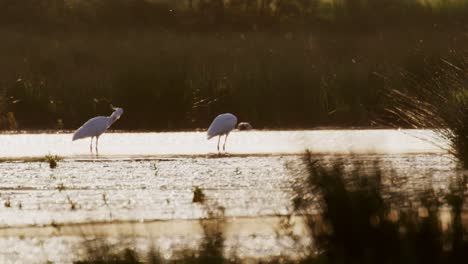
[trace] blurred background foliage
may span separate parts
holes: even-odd
[[[109,103],[125,108],[125,114],[114,129],[153,130],[191,129],[208,126],[213,117],[222,112],[234,112],[241,120],[250,122],[257,128],[307,128],[319,126],[369,126],[399,123],[384,111],[385,99],[381,94],[385,87],[408,87],[416,78],[425,80],[445,65],[442,60],[457,62],[466,60],[468,53],[468,1],[362,0],[172,0],[0,0],[0,129],[74,129],[94,115],[110,115]],[[413,76],[410,81],[402,77],[402,73]]]

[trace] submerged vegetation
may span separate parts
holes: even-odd
[[[117,125],[116,129],[182,129],[204,127],[220,112],[235,112],[240,119],[249,120],[257,128],[331,126],[369,126],[386,114],[381,93],[384,87],[410,87],[411,81],[399,78],[401,72],[407,72],[419,80],[436,73],[441,58],[449,60],[466,56],[468,15],[467,1],[443,1],[391,0],[342,1],[292,0],[223,1],[219,0],[168,1],[132,0],[64,0],[20,1],[0,0],[0,56],[3,62],[0,68],[0,129],[74,129],[94,115],[108,115],[109,102],[127,109],[125,117]]]
[[[60,162],[63,158],[59,156],[55,155],[49,155],[51,154],[44,156],[44,160],[48,163],[50,168],[53,169],[54,169],[57,167],[59,160]]]
[[[193,197],[192,202],[195,203],[204,203],[205,197],[205,195],[203,191],[197,186],[196,185],[193,189]]]
[[[4,206],[7,208],[10,208],[11,206],[11,204],[10,197],[7,197],[4,202]]]

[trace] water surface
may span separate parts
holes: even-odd
[[[227,151],[232,154],[296,154],[303,153],[306,148],[316,153],[347,154],[351,153],[368,154],[398,154],[421,153],[441,153],[445,152],[438,146],[431,143],[435,142],[443,147],[446,143],[431,130],[383,130],[319,130],[297,131],[237,131],[230,134],[227,144]],[[165,155],[203,155],[216,152],[217,137],[207,141],[205,132],[166,132],[164,133],[104,133],[99,140],[99,153],[103,156],[112,156],[127,157]],[[89,155],[89,138],[71,142],[72,134],[0,134],[0,157],[34,157],[52,154],[68,157],[76,157]]]
[[[71,141],[71,134],[0,134],[0,210],[0,262],[5,263],[19,260],[30,263],[43,263],[49,261],[68,263],[79,260],[81,234],[121,235],[132,234],[142,239],[138,245],[156,244],[164,252],[170,252],[174,247],[193,246],[201,235],[197,219],[208,217],[206,207],[193,202],[193,187],[200,187],[206,196],[206,204],[216,208],[222,207],[228,220],[226,247],[235,247],[241,256],[250,257],[287,255],[294,251],[290,238],[276,234],[279,217],[293,213],[294,186],[305,177],[303,154],[305,149],[311,150],[314,158],[326,164],[338,160],[350,164],[357,161],[371,167],[377,160],[382,170],[396,172],[383,179],[385,196],[391,198],[403,194],[415,201],[417,194],[428,190],[445,191],[455,173],[456,165],[451,156],[438,146],[446,143],[429,130],[318,130],[314,131],[262,131],[232,132],[227,145],[228,154],[216,156],[216,139],[207,142],[205,132],[151,133],[106,133],[100,139],[100,157],[89,154],[89,140]],[[45,162],[29,162],[27,157],[42,157],[48,153],[65,157],[54,170]],[[293,231],[300,236],[305,233],[298,224]]]

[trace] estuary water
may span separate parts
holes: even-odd
[[[105,133],[99,140],[99,157],[89,154],[89,139],[71,142],[71,133],[0,134],[0,262],[5,263],[19,259],[29,263],[42,263],[50,261],[66,264],[80,259],[78,246],[82,235],[125,236],[152,237],[162,250],[170,250],[176,244],[188,245],[201,236],[197,220],[208,217],[207,205],[213,208],[222,208],[228,222],[226,243],[241,248],[244,256],[269,256],[287,253],[279,240],[275,227],[279,225],[281,216],[293,214],[294,185],[304,177],[303,154],[307,148],[314,158],[326,163],[337,159],[347,164],[358,162],[372,166],[377,160],[381,169],[395,172],[396,177],[384,178],[385,194],[403,193],[410,197],[428,189],[445,191],[457,168],[454,160],[444,149],[447,143],[430,130],[319,130],[297,131],[234,131],[229,135],[226,154],[218,155],[216,150],[217,138],[207,141],[205,132],[125,133]],[[57,155],[63,158],[54,169],[50,168],[48,163],[37,159],[46,155]],[[194,190],[198,186],[205,195],[205,205],[193,202]],[[292,231],[300,235],[304,233],[299,223]]]
[[[231,154],[301,154],[307,149],[314,153],[341,154],[400,154],[423,153],[443,153],[446,143],[431,130],[382,130],[320,130],[290,131],[235,131],[230,134],[227,143],[227,151]],[[126,157],[159,156],[202,155],[216,152],[217,137],[206,141],[206,132],[166,132],[162,133],[104,133],[99,140],[99,152],[101,156]],[[66,157],[85,157],[89,155],[89,138],[71,142],[72,134],[68,133],[25,134],[0,134],[0,158],[23,157],[38,157],[50,154]]]
[[[216,149],[217,139],[207,141],[204,132],[156,133],[105,133],[99,141],[100,156],[89,153],[89,140],[71,141],[71,134],[0,134],[0,200],[8,206],[0,210],[0,226],[39,225],[54,223],[78,223],[94,221],[197,219],[206,217],[206,211],[192,200],[194,187],[201,188],[209,200],[226,209],[226,215],[251,217],[291,213],[292,186],[299,178],[304,176],[302,162],[303,153],[307,149],[319,160],[329,161],[337,159],[349,163],[354,161],[365,162],[371,166],[378,159],[383,170],[396,170],[399,176],[408,178],[400,189],[408,191],[433,185],[444,189],[446,180],[453,172],[455,164],[450,155],[432,142],[445,143],[431,131],[425,130],[319,130],[315,131],[262,131],[232,132],[228,139],[227,154],[218,155]],[[56,168],[50,168],[47,162],[38,162],[33,158],[51,154],[63,157]]]

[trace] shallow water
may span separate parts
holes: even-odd
[[[230,134],[226,147],[228,152],[232,154],[298,154],[307,149],[317,153],[350,154],[348,153],[374,154],[443,153],[442,149],[430,142],[437,142],[440,146],[445,146],[445,142],[430,130],[383,130],[325,130],[293,131],[235,131]],[[169,155],[203,155],[216,152],[217,138],[206,141],[206,132],[167,132],[165,133],[104,133],[99,140],[99,152],[101,156],[116,156],[123,157]],[[89,138],[71,142],[72,134],[0,134],[0,157],[34,157],[52,154],[68,157],[89,156]]]
[[[56,169],[50,169],[47,163],[33,162],[0,162],[0,172],[1,200],[10,202],[11,207],[0,210],[0,226],[96,221],[119,220],[186,219],[195,219],[207,216],[204,208],[192,202],[194,185],[200,187],[206,195],[209,203],[226,208],[226,216],[255,216],[285,214],[291,213],[291,202],[293,195],[292,185],[303,176],[301,156],[280,156],[211,158],[178,158],[158,160],[102,160],[98,162],[69,160],[61,161]],[[353,158],[373,164],[373,160],[380,160],[382,170],[396,168],[398,177],[405,180],[388,186],[394,190],[411,192],[429,187],[442,189],[446,187],[446,179],[451,176],[455,165],[448,155],[399,155],[361,156]],[[75,209],[71,210],[71,205],[75,203]],[[317,159],[327,159],[319,155]]]
[[[286,239],[277,235],[273,227],[261,234],[251,235],[259,230],[257,220],[267,227],[276,221],[268,222],[271,216],[291,214],[294,194],[293,186],[304,176],[301,153],[306,149],[311,149],[315,158],[325,163],[338,159],[347,164],[357,161],[371,167],[377,159],[382,170],[387,171],[395,169],[395,177],[384,178],[385,192],[389,197],[403,193],[410,197],[428,189],[445,191],[454,173],[456,165],[452,158],[441,149],[431,144],[431,140],[444,144],[433,132],[421,130],[321,130],[317,131],[262,131],[234,132],[229,136],[228,147],[229,154],[220,156],[212,154],[216,151],[216,140],[206,142],[205,133],[199,132],[167,133],[107,133],[100,138],[100,158],[89,155],[89,140],[70,142],[71,134],[40,134],[0,135],[1,158],[0,167],[0,253],[2,262],[16,259],[67,262],[77,259],[66,254],[71,251],[76,252],[83,229],[78,228],[67,233],[64,228],[53,230],[59,224],[122,221],[150,222],[156,220],[185,221],[170,235],[160,232],[161,227],[156,221],[151,228],[159,247],[170,249],[175,244],[192,244],[199,227],[190,221],[206,217],[208,212],[204,206],[192,202],[194,186],[200,187],[206,196],[206,203],[214,207],[222,206],[227,217],[233,221],[241,217],[254,220],[241,223],[243,234],[237,232],[225,242],[240,248],[245,256],[263,256],[285,254],[286,250],[278,240]],[[66,158],[53,170],[44,162],[24,162],[22,157],[40,157],[46,154],[58,155]],[[44,229],[16,229],[11,227],[33,227],[43,225],[53,227],[50,234]],[[116,235],[125,230],[121,226],[115,229]],[[23,252],[32,252],[22,257]]]

